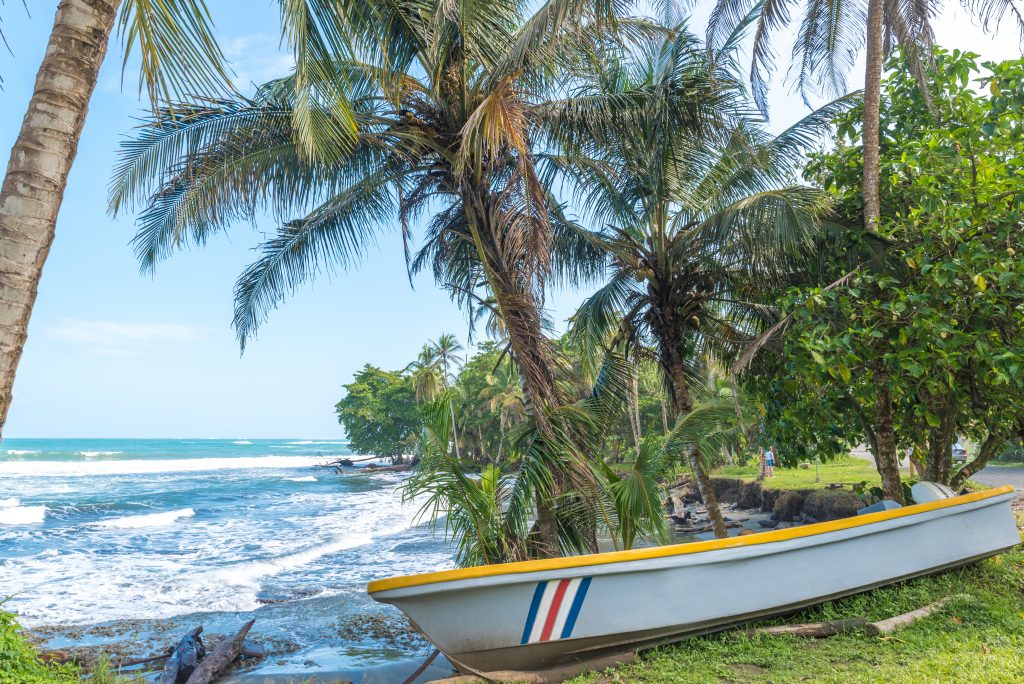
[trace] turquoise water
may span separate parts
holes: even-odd
[[[224,440],[4,439],[0,445],[0,595],[13,595],[4,606],[30,627],[162,620],[161,629],[197,624],[238,624],[240,613],[257,618],[256,631],[265,638],[287,640],[302,647],[280,662],[279,668],[303,671],[373,665],[413,654],[371,641],[344,644],[338,640],[338,624],[349,615],[390,611],[367,598],[363,587],[371,578],[451,567],[451,554],[443,543],[415,521],[416,505],[401,503],[399,474],[340,474],[312,466],[351,453],[343,440]]]

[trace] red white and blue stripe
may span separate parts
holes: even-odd
[[[522,636],[521,644],[535,643],[570,638],[586,596],[591,581],[590,577],[539,582],[535,590]]]

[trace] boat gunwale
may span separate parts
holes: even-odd
[[[372,594],[398,589],[487,577],[531,573],[602,565],[693,554],[710,551],[766,544],[839,531],[994,498],[1016,491],[1010,484],[949,498],[878,512],[807,525],[740,536],[638,549],[486,565],[391,577],[368,582],[367,593]]]

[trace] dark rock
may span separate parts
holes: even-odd
[[[750,509],[758,509],[762,508],[763,489],[761,483],[755,481],[742,483],[738,491],[738,496],[736,503],[739,508]]]
[[[763,487],[761,499],[761,510],[767,512],[771,512],[774,508],[776,502],[783,491],[783,490],[764,488]]]
[[[851,492],[816,490],[807,494],[802,511],[805,516],[820,521],[826,521],[855,516],[858,510],[864,506],[863,499]]]
[[[772,518],[781,521],[791,521],[797,519],[800,514],[804,504],[804,497],[799,493],[795,491],[784,491],[778,498],[775,503],[772,510]]]
[[[712,480],[716,496],[721,503],[734,502],[738,500],[740,491],[745,483],[741,480],[732,478],[716,478]]]
[[[760,527],[771,529],[777,527],[779,524],[779,520],[761,520],[757,522]]]
[[[805,514],[801,515],[801,521],[805,524],[814,524],[819,522],[819,520]]]

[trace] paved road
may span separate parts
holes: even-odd
[[[999,466],[989,466],[974,475],[971,479],[987,485],[994,486],[1008,484],[1013,485],[1018,492],[1024,492],[1024,468]]]

